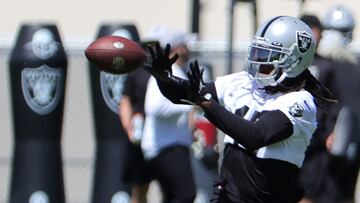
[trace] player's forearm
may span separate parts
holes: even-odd
[[[176,104],[189,104],[184,102],[183,103],[182,99],[187,99],[187,94],[186,90],[181,84],[182,81],[183,83],[183,79],[179,79],[178,82],[179,83],[171,82],[166,82],[159,80],[157,80],[157,83],[160,90],[163,95],[172,102]]]
[[[248,150],[252,151],[258,149],[262,147],[285,139],[291,135],[293,131],[292,123],[282,112],[278,110],[265,113],[255,122],[248,121],[237,115],[232,113],[216,102],[216,101],[212,99],[208,102],[201,103],[201,106],[205,112],[205,116],[216,126],[221,130],[243,146]]]

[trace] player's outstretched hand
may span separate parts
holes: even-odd
[[[187,75],[189,82],[186,89],[188,96],[190,102],[194,104],[200,104],[205,101],[208,101],[209,99],[210,94],[206,94],[206,92],[204,88],[205,84],[203,80],[203,75],[204,69],[200,69],[200,68],[198,63],[196,59],[194,62],[190,63],[190,69],[187,73]]]
[[[173,55],[175,56],[170,57],[170,54],[171,48],[170,44],[167,44],[164,50],[163,50],[158,42],[156,42],[154,46],[147,46],[147,48],[151,56],[152,61],[151,64],[146,64],[144,67],[146,71],[147,71],[157,79],[164,81],[168,81],[171,80],[172,74],[172,64],[177,60],[178,56],[178,54]]]

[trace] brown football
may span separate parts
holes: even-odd
[[[114,74],[123,74],[128,73],[142,66],[146,60],[147,56],[145,51],[140,44],[132,40],[123,37],[117,36],[109,36],[111,35],[99,38],[90,44],[85,50],[85,54],[86,58],[100,70],[103,71]]]

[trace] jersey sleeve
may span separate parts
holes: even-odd
[[[219,77],[215,79],[214,85],[216,90],[218,101],[221,103],[223,103],[224,94],[224,90],[226,85],[225,80],[226,82],[225,77]]]
[[[244,71],[242,71],[240,72],[224,76],[218,77],[216,79],[214,83],[214,84],[216,91],[216,95],[218,100],[220,104],[223,104],[226,96],[227,89],[233,87],[234,85],[239,86],[246,87],[249,83],[248,73]]]
[[[312,136],[317,126],[316,115],[316,106],[313,99],[312,95],[306,91],[299,91],[295,92],[289,93],[283,96],[278,99],[277,106],[280,106],[279,110],[283,112],[289,119],[293,125],[294,135],[297,136],[302,136],[309,143]]]

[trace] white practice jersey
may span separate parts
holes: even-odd
[[[271,159],[276,159],[286,161],[301,167],[304,159],[306,149],[309,144],[317,125],[316,118],[316,107],[312,95],[308,92],[304,90],[288,93],[279,93],[271,95],[266,93],[263,88],[254,81],[249,78],[247,72],[239,72],[233,74],[216,78],[215,85],[218,99],[221,105],[231,112],[242,116],[247,120],[256,121],[257,116],[259,116],[261,112],[266,111],[279,110],[287,116],[293,125],[293,134],[286,139],[267,146],[262,147],[255,152],[258,158]],[[235,142],[230,136],[226,135],[224,139],[225,144]],[[244,147],[239,144],[243,149]]]

